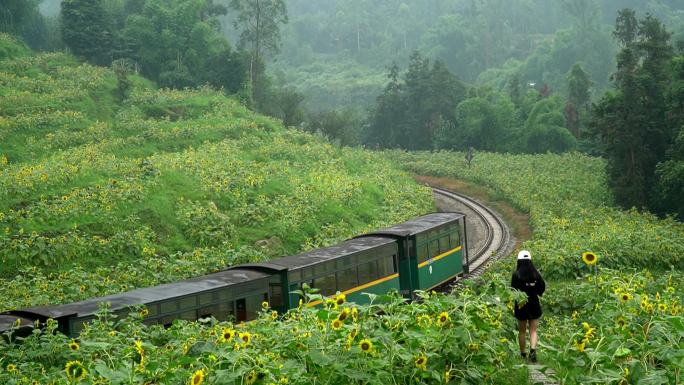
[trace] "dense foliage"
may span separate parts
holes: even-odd
[[[495,195],[505,199],[529,214],[535,236],[521,246],[531,251],[535,263],[547,281],[547,291],[542,301],[545,314],[541,322],[540,352],[541,362],[553,368],[560,383],[575,384],[676,384],[682,381],[684,370],[684,357],[680,348],[684,342],[684,325],[682,321],[684,294],[682,270],[684,266],[684,225],[671,219],[661,219],[632,210],[622,211],[613,207],[606,180],[605,161],[578,154],[550,155],[511,155],[476,153],[469,168],[462,153],[408,153],[396,151],[388,154],[405,168],[417,173],[466,179],[490,187]],[[511,259],[495,266],[484,276],[486,282],[509,282],[515,261]],[[598,256],[593,265],[586,265],[580,256],[589,250]]]
[[[0,250],[3,298],[2,309],[22,307],[32,304],[71,301],[196,275],[238,262],[263,259],[329,243],[383,225],[399,222],[429,210],[429,191],[413,184],[400,172],[386,170],[386,162],[363,150],[336,147],[303,132],[284,130],[277,121],[252,113],[237,102],[209,89],[179,91],[151,89],[143,80],[132,76],[133,90],[121,106],[114,102],[116,78],[111,70],[78,64],[64,54],[44,54],[0,61],[0,138]]]

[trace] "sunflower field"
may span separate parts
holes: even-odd
[[[129,98],[120,105],[113,100],[116,76],[108,69],[79,64],[63,52],[15,57],[0,61],[0,287],[0,311],[36,305],[70,302],[204,274],[238,263],[261,260],[329,244],[366,231],[402,221],[433,210],[430,191],[416,184],[402,171],[390,167],[380,156],[364,150],[336,147],[312,135],[284,128],[279,121],[255,114],[237,102],[212,89],[182,90],[156,89],[145,79],[130,75],[134,86]]]
[[[531,251],[534,262],[546,280],[548,289],[542,299],[544,313],[540,328],[540,362],[554,370],[554,377],[560,384],[684,384],[684,280],[684,225],[670,218],[663,219],[635,210],[622,211],[614,207],[606,184],[603,160],[579,154],[513,155],[477,153],[469,169],[463,153],[421,153],[389,152],[388,156],[406,169],[417,174],[463,179],[489,187],[493,194],[508,201],[530,216],[534,237],[520,246]],[[485,281],[508,283],[515,261],[511,259],[497,264],[483,276]]]

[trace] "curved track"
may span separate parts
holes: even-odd
[[[481,275],[487,266],[494,261],[509,254],[513,249],[515,241],[508,227],[496,213],[480,202],[464,195],[432,186],[436,199],[442,198],[440,208],[444,210],[465,212],[467,217],[466,225],[467,239],[466,249],[468,253],[469,269],[461,278],[472,278]],[[446,284],[453,284],[453,281]]]

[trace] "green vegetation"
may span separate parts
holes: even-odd
[[[487,186],[523,211],[529,213],[534,237],[520,246],[531,251],[534,261],[547,281],[548,288],[543,300],[545,312],[541,328],[541,363],[552,367],[562,381],[569,384],[643,383],[670,384],[681,382],[684,362],[680,347],[684,341],[684,326],[681,321],[683,311],[684,225],[670,218],[662,219],[633,210],[623,211],[614,207],[607,186],[604,160],[574,153],[561,155],[508,155],[477,152],[469,169],[462,153],[410,153],[395,151],[387,154],[404,168],[415,173],[459,178]],[[514,260],[510,259],[497,265],[483,277],[486,282],[507,283],[514,268]],[[580,256],[589,251],[598,255],[597,270],[584,264]]]
[[[42,54],[0,61],[0,134],[3,144],[0,154],[0,250],[3,300],[2,310],[46,303],[60,303],[198,275],[239,262],[264,259],[330,243],[375,228],[407,219],[430,210],[429,192],[398,171],[387,170],[386,163],[376,156],[359,149],[335,147],[303,132],[284,130],[278,121],[255,114],[220,92],[204,89],[180,91],[152,89],[144,80],[132,77],[130,95],[122,104],[116,104],[116,76],[111,70],[79,64],[65,54]],[[271,239],[270,248],[256,246],[257,240]]]

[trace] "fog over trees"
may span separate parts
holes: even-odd
[[[209,85],[235,97],[254,110],[283,119],[287,124],[322,135],[341,145],[418,150],[474,150],[525,153],[580,151],[607,158],[610,183],[620,204],[648,208],[659,213],[683,213],[684,179],[683,99],[684,2],[676,0],[326,0],[4,0],[0,6],[0,31],[20,36],[33,50],[68,50],[80,59],[101,66],[115,66],[119,78],[118,99],[125,100],[128,74],[139,73],[163,87],[179,88]]]

